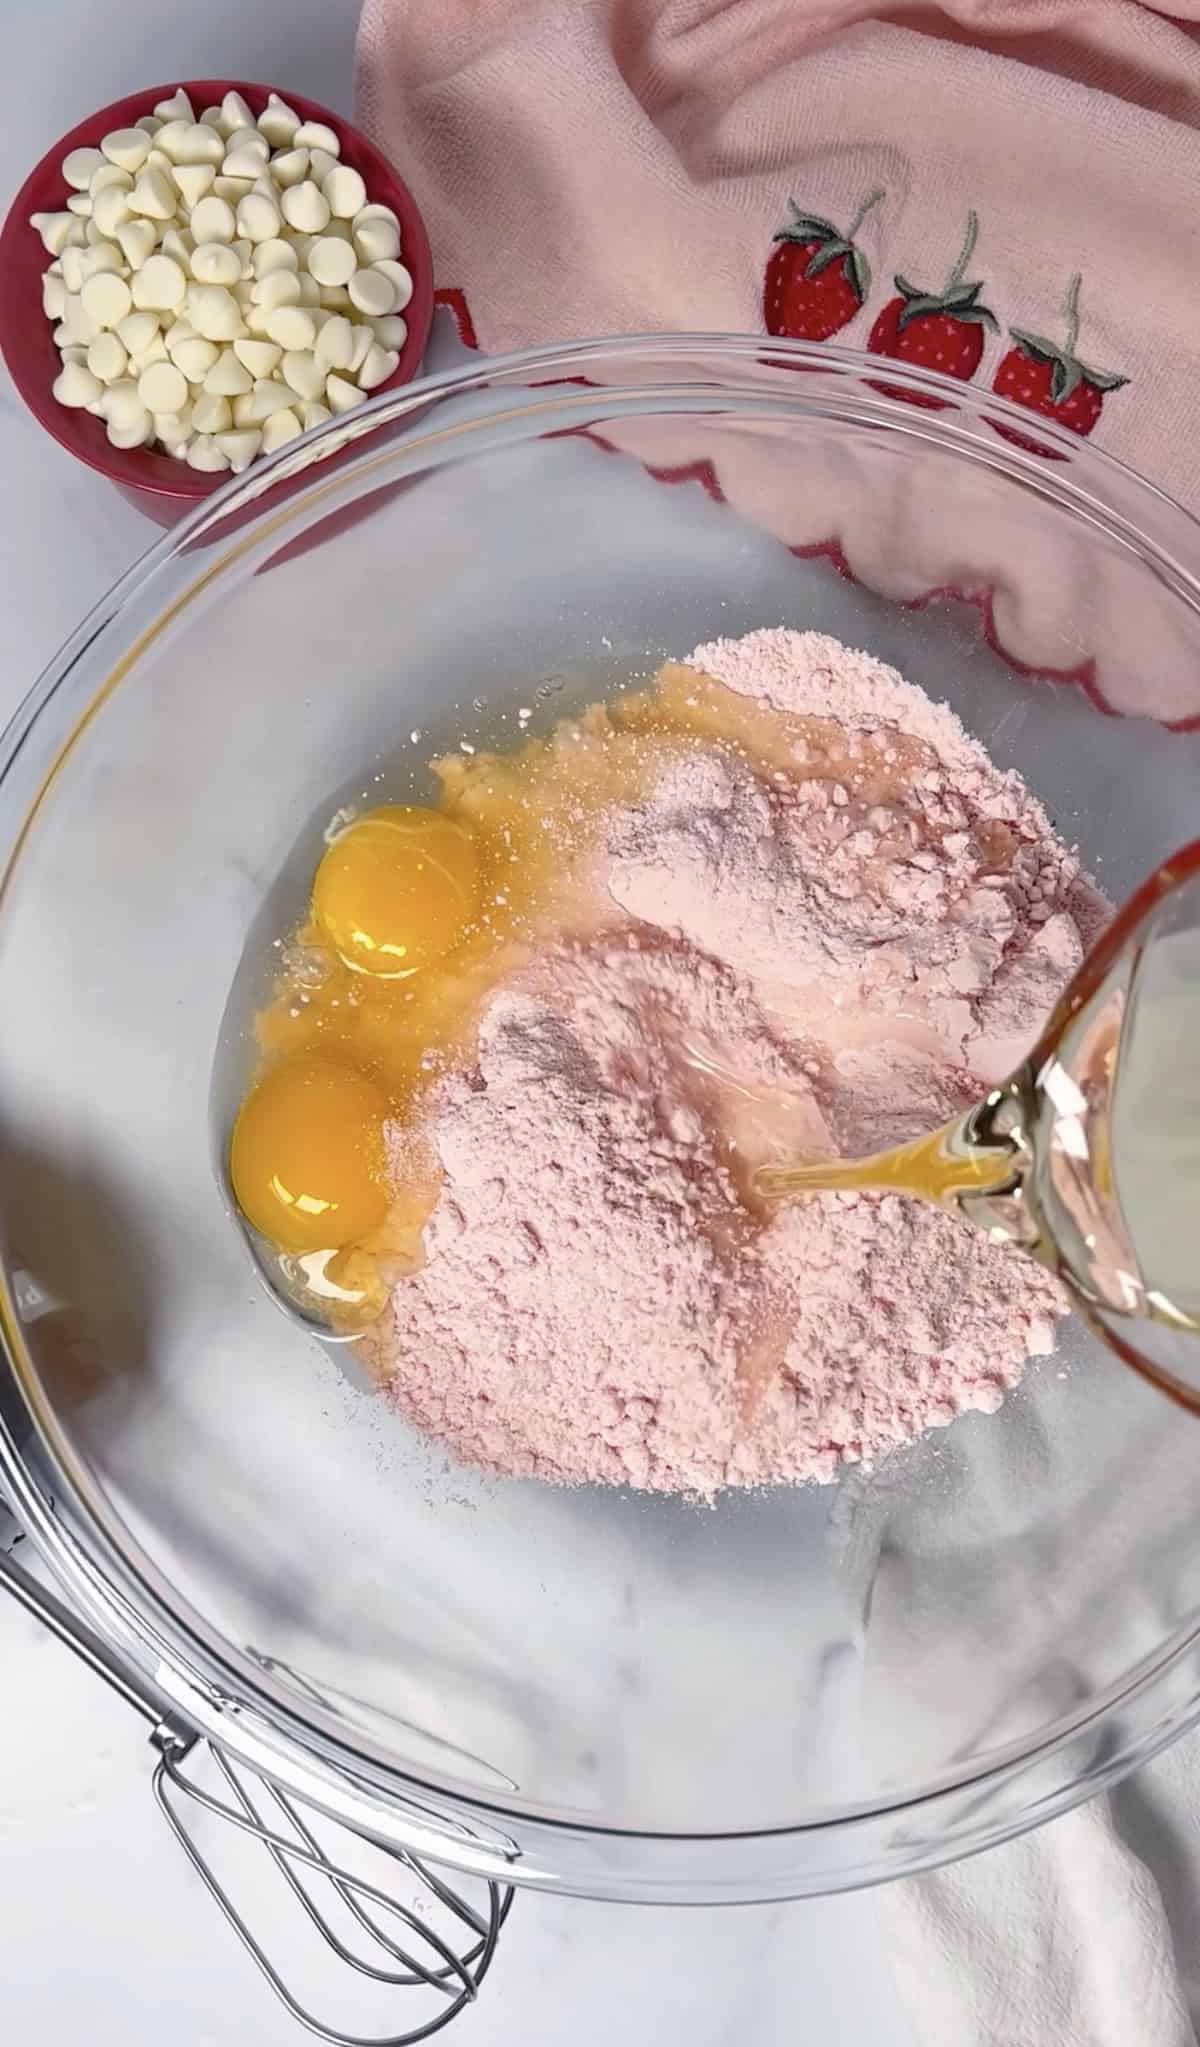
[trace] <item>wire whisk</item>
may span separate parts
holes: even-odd
[[[474,2001],[493,1959],[513,1898],[512,1887],[489,1879],[446,1880],[408,1850],[359,1835],[242,1764],[182,1720],[140,1675],[130,1670],[100,1636],[10,1553],[20,1536],[5,1513],[0,1543],[0,1584],[148,1721],[157,1760],[153,1776],[153,1795],[197,1875],[282,2005],[299,2024],[332,2047],[410,2047],[440,2031]],[[384,1991],[423,1993],[421,2018],[400,2030],[365,2034],[341,2029],[319,2017],[289,1984],[196,1834],[205,1814],[222,1822],[226,1835],[247,1837],[265,1849],[289,1892],[340,1966]],[[372,1881],[329,1853],[316,1828],[336,1829],[346,1847],[339,1854],[361,1850],[384,1880]],[[339,1931],[330,1911],[343,1914],[345,1932]],[[201,1772],[214,1779],[216,1790],[201,1781]]]

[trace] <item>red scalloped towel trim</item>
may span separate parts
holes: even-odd
[[[1068,670],[1027,663],[1011,654],[999,640],[994,617],[994,593],[991,589],[967,590],[952,586],[940,586],[903,602],[902,608],[918,610],[940,601],[959,601],[976,609],[986,644],[1018,675],[1038,678],[1059,686],[1078,687],[1096,710],[1104,716],[1120,718],[1126,715],[1107,702],[1097,682],[1094,662],[1089,659]],[[663,467],[643,465],[655,480],[669,484],[697,483],[715,503],[728,502],[710,459],[700,458],[682,465]],[[435,304],[445,306],[454,319],[460,340],[467,348],[480,353],[476,331],[464,290],[458,287],[444,287],[434,292]],[[788,550],[799,559],[824,558],[847,582],[858,583],[836,535],[820,542],[794,545]],[[621,453],[594,428],[560,428],[552,437],[581,436],[608,452]],[[1200,731],[1200,713],[1189,718],[1162,722],[1166,730],[1183,733]],[[543,382],[588,383],[587,378],[547,379]]]

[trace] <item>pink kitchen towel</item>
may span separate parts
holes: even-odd
[[[1159,7],[1118,0],[896,0],[588,0],[366,0],[357,55],[359,118],[411,184],[431,231],[438,282],[466,337],[491,353],[552,340],[663,329],[763,332],[839,342],[916,362],[999,392],[1101,444],[1200,512],[1200,146],[1200,0]]]

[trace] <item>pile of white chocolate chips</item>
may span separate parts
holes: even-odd
[[[43,302],[63,363],[52,389],[61,404],[100,414],[115,448],[157,446],[202,472],[239,471],[317,424],[358,405],[396,370],[407,330],[403,314],[414,285],[401,257],[399,220],[391,207],[370,201],[360,172],[340,161],[340,140],[331,127],[303,119],[273,92],[258,120],[237,90],[197,117],[182,88],[136,122],[66,156],[61,169],[70,191],[65,210],[31,217],[52,260],[43,278]]]

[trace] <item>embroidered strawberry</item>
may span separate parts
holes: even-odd
[[[1010,329],[1011,348],[1002,359],[993,380],[993,392],[1049,419],[1083,437],[1090,434],[1099,420],[1105,396],[1128,383],[1126,376],[1085,366],[1075,353],[1079,328],[1080,274],[1071,279],[1066,301],[1067,339],[1062,346],[1031,333]],[[1063,460],[1060,453],[995,420],[996,432],[1026,451]]]
[[[924,292],[898,273],[894,281],[899,295],[886,304],[871,329],[867,344],[869,351],[968,382],[977,370],[983,353],[985,330],[998,326],[992,312],[978,301],[983,283],[966,281],[965,275],[978,235],[978,217],[971,211],[962,249],[941,293]],[[943,409],[947,402],[927,395],[880,385],[880,390],[930,409]]]
[[[828,339],[852,320],[868,297],[871,280],[870,266],[854,239],[868,212],[884,195],[877,189],[863,202],[844,236],[829,220],[803,212],[789,199],[790,221],[774,235],[775,248],[767,263],[763,295],[763,318],[769,335],[820,342]]]

